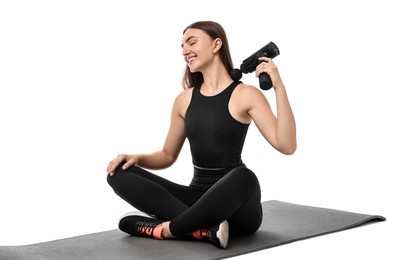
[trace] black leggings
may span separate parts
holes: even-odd
[[[131,167],[125,171],[118,166],[114,176],[108,176],[107,180],[117,195],[139,210],[167,221],[171,221],[170,226],[171,233],[176,236],[190,233],[202,228],[210,227],[224,220],[229,220],[231,234],[245,235],[254,233],[260,227],[262,219],[261,197],[260,186],[255,174],[244,165],[232,168],[218,171],[194,169],[194,177],[188,187],[170,181],[136,166]]]

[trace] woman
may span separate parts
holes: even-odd
[[[126,215],[119,221],[119,229],[134,236],[143,236],[164,239],[186,236],[210,242],[220,248],[226,248],[228,244],[229,234],[248,235],[257,231],[261,224],[262,215],[260,185],[255,175],[241,160],[241,153],[249,125],[253,120],[263,136],[275,149],[285,154],[292,154],[296,149],[296,128],[294,118],[285,89],[277,68],[271,59],[264,57],[260,58],[261,62],[256,69],[257,78],[261,73],[268,73],[272,81],[276,97],[277,118],[273,113],[263,93],[257,88],[232,79],[230,73],[233,67],[226,34],[220,24],[210,21],[199,21],[188,26],[183,33],[181,46],[184,58],[187,64],[183,80],[184,89],[176,98],[173,105],[169,130],[162,150],[148,154],[122,154],[110,162],[107,168],[108,182],[117,194],[137,209],[152,216]],[[184,186],[171,182],[147,170],[167,168],[175,162],[186,138],[189,140],[193,164],[194,174],[190,186]]]

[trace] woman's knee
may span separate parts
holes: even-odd
[[[115,169],[115,170],[113,175],[108,174],[107,177],[107,181],[109,185],[113,187],[114,185],[118,180],[120,176],[120,169],[122,172],[122,169],[120,165]]]
[[[256,232],[261,226],[263,217],[262,206],[259,198],[253,196],[249,201],[242,205],[241,207],[229,220],[231,227],[234,233],[240,235],[250,235]]]
[[[258,231],[261,226],[262,222],[262,218],[251,218],[250,217],[249,222],[245,222],[243,225],[239,224],[235,226],[234,226],[232,222],[230,220],[230,228],[232,233],[239,236],[244,236],[251,235]]]
[[[110,186],[114,188],[116,186],[120,186],[120,184],[122,184],[126,182],[130,179],[134,177],[135,174],[130,174],[133,173],[134,173],[135,168],[137,168],[137,166],[133,166],[127,169],[128,170],[123,170],[121,165],[120,165],[115,169],[114,174],[115,175],[109,176],[111,175],[107,175],[107,181]]]

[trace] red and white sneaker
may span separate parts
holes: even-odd
[[[193,232],[193,236],[198,239],[200,239],[208,241],[214,245],[220,248],[225,248],[228,246],[229,234],[229,224],[227,220],[224,220],[224,221],[210,228],[204,228]]]
[[[120,230],[133,236],[148,237],[158,239],[163,239],[161,233],[162,235],[162,225],[161,225],[164,221],[159,219],[141,216],[139,215],[127,215],[119,220],[119,228]]]

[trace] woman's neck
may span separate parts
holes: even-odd
[[[231,78],[229,74],[226,70],[224,66],[222,66],[215,69],[204,71],[206,72],[201,74],[203,74],[204,81],[201,87],[201,91],[203,91],[207,94],[211,95],[216,94],[222,91],[228,86],[232,83],[233,80]]]

